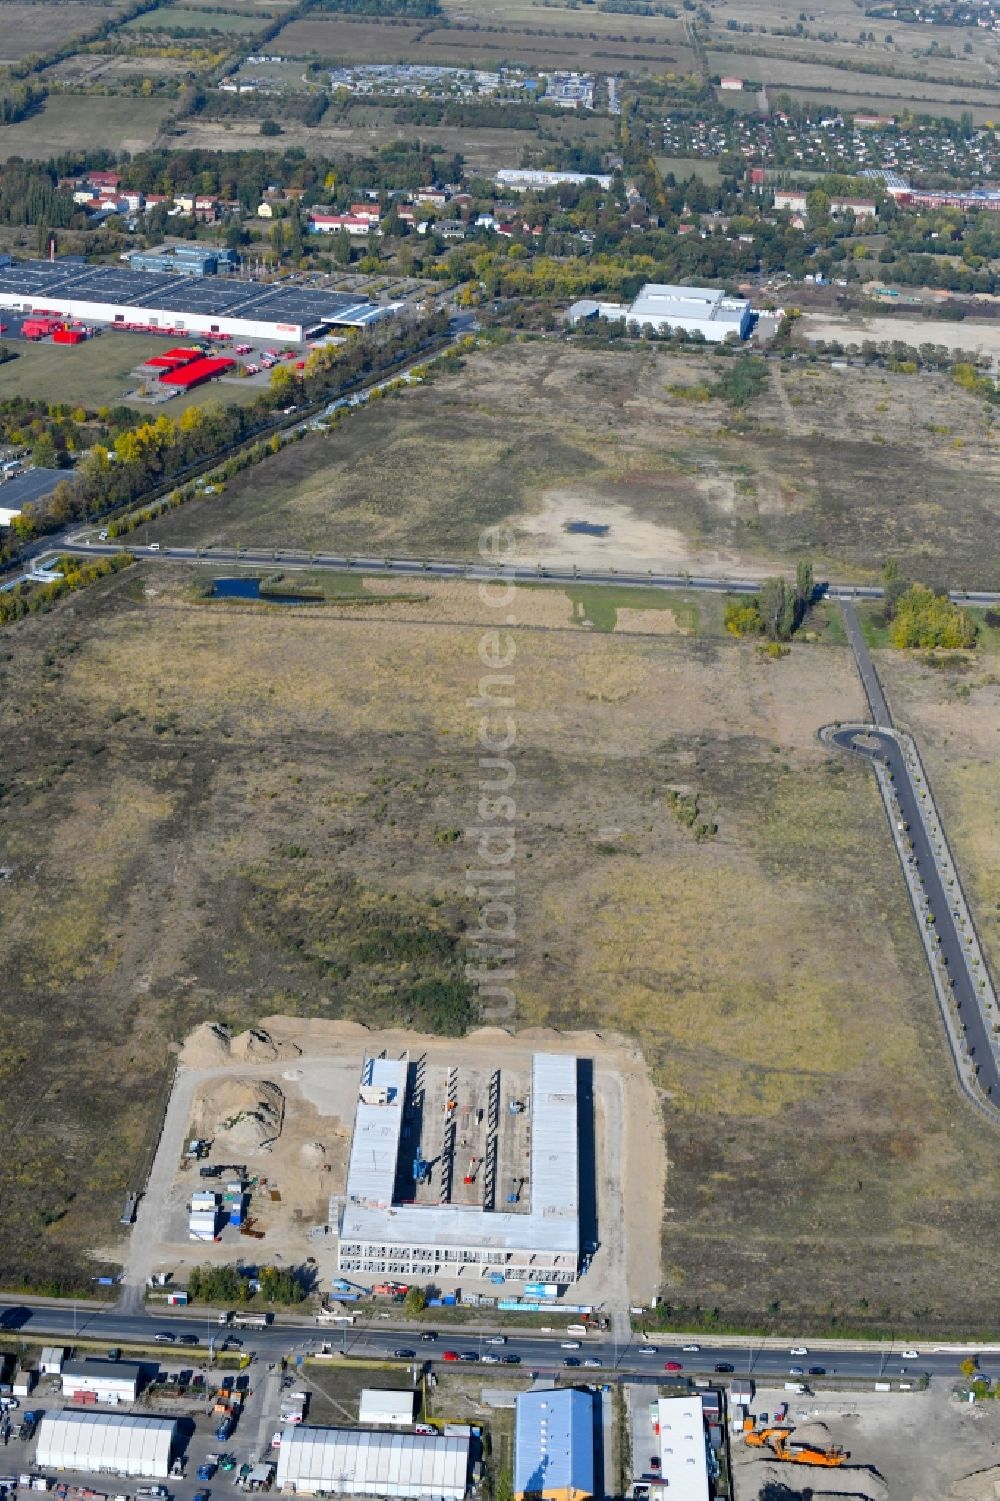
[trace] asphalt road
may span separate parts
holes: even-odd
[[[792,1341],[780,1348],[699,1341],[700,1351],[682,1349],[687,1340],[656,1340],[656,1354],[642,1354],[642,1339],[636,1335],[628,1345],[616,1344],[609,1336],[597,1334],[579,1340],[580,1349],[565,1350],[562,1343],[573,1338],[566,1334],[510,1335],[503,1346],[490,1346],[489,1335],[442,1328],[434,1342],[422,1340],[419,1332],[382,1327],[379,1320],[345,1329],[282,1322],[262,1331],[234,1331],[245,1347],[266,1361],[303,1352],[325,1342],[351,1356],[392,1358],[396,1350],[414,1351],[417,1359],[442,1363],[445,1350],[474,1354],[478,1363],[483,1357],[517,1355],[525,1368],[548,1373],[564,1369],[563,1360],[578,1360],[582,1378],[592,1369],[661,1381],[666,1362],[676,1362],[685,1377],[713,1376],[718,1363],[731,1365],[736,1376],[752,1375],[759,1380],[808,1379],[809,1366],[822,1366],[829,1377],[899,1380],[927,1375],[958,1377],[965,1352],[960,1346],[922,1349],[917,1359],[905,1358],[900,1343],[877,1350],[840,1345],[835,1349],[813,1347],[807,1355],[791,1355]],[[70,1340],[76,1335],[122,1345],[141,1342],[148,1346],[157,1331],[197,1338],[200,1350],[207,1354],[208,1339],[225,1337],[213,1314],[206,1316],[150,1313],[130,1314],[87,1306],[33,1307],[14,1305],[0,1311],[9,1331],[14,1322],[27,1337],[52,1336]],[[1000,1348],[980,1349],[979,1366],[984,1373],[1000,1379]],[[164,1356],[181,1354],[185,1347],[179,1343],[164,1343]],[[794,1365],[808,1373],[802,1379],[790,1375]],[[586,1367],[586,1359],[601,1361],[599,1367]]]
[[[892,718],[853,604],[847,600],[841,600],[843,618],[875,725],[892,728]]]
[[[337,572],[359,572],[481,581],[497,577],[497,569],[463,561],[317,553],[313,554],[291,549],[264,547],[240,549],[175,547],[163,542],[153,548],[129,543],[127,539],[115,544],[96,542],[84,544],[77,540],[83,529],[77,524],[62,538],[50,541],[32,562],[35,567],[63,552],[94,556],[112,556],[126,548],[140,559],[156,562],[192,562],[207,565],[271,566],[278,564]],[[759,589],[761,580],[752,578],[698,576],[647,571],[606,570],[524,564],[505,567],[502,575],[507,581],[536,583],[541,581],[752,594]],[[826,597],[843,601],[881,599],[882,591],[877,587],[833,583],[819,587]],[[954,593],[954,600],[974,604],[1000,603],[1000,592]]]
[[[835,732],[832,738],[841,748],[874,760],[877,756],[892,770],[901,819],[909,825],[908,831],[912,844],[911,858],[920,873],[930,912],[941,941],[941,952],[954,983],[954,994],[973,1058],[980,1066],[979,1079],[990,1097],[1000,1104],[1000,1072],[965,956],[965,948],[954,908],[948,896],[920,813],[919,802],[902,749],[892,736],[873,730],[864,737],[870,744],[859,743],[859,731],[844,730]]]

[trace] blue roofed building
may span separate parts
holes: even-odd
[[[593,1394],[586,1390],[551,1389],[522,1393],[517,1397],[514,1475],[515,1501],[585,1501],[595,1495],[595,1411]]]

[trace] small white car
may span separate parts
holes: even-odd
[[[910,1360],[919,1359],[919,1352],[915,1349],[907,1349],[902,1351],[901,1358]]]
[[[701,1348],[699,1344],[688,1344],[682,1347],[682,1353],[699,1353]]]
[[[807,1348],[799,1346],[797,1347],[792,1347],[789,1353],[793,1356],[805,1356],[809,1353]]]

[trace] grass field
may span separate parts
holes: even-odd
[[[719,397],[696,398],[728,367],[715,356],[682,357],[648,349],[606,352],[540,341],[481,352],[424,386],[355,414],[330,435],[307,440],[235,480],[223,497],[172,514],[169,526],[176,541],[217,541],[472,556],[482,524],[509,519],[519,528],[522,559],[530,562],[727,572],[767,569],[811,553],[821,576],[872,575],[890,553],[918,577],[946,573],[955,585],[989,582],[1000,567],[997,520],[1000,456],[979,404],[943,376],[914,377],[795,364],[783,372],[770,365],[767,388],[745,415],[736,416]],[[604,538],[573,535],[565,529],[574,520],[598,521],[610,528]]]
[[[895,1321],[897,1327],[985,1327],[993,1317],[991,1226],[1000,1207],[992,1144],[955,1095],[911,916],[866,769],[827,756],[814,737],[819,724],[861,712],[856,672],[842,647],[798,647],[780,663],[763,662],[752,646],[705,636],[652,639],[538,624],[551,596],[528,588],[509,607],[516,629],[518,1023],[608,1029],[639,1037],[662,1093],[670,1165],[664,1236],[669,1295],[742,1317],[778,1302],[774,1320],[803,1330],[839,1317]],[[433,1016],[469,913],[463,893],[479,776],[474,692],[483,625],[196,603],[183,570],[132,571],[6,633],[0,643],[0,714],[5,750],[0,840],[12,877],[0,885],[5,960],[2,1122],[0,1273],[64,1264],[112,1236],[126,1174],[155,1122],[173,1040],[205,1016],[243,1025],[276,1010],[383,1020]],[[696,798],[718,833],[700,842],[670,808],[671,789]]]
[[[119,404],[136,383],[128,377],[131,370],[152,355],[162,353],[168,342],[163,337],[106,333],[79,346],[57,346],[49,342],[34,344],[19,341],[11,346],[19,351],[18,358],[0,366],[0,401],[18,394],[41,398],[51,403],[83,404],[88,407]],[[148,413],[173,415],[192,403],[217,400],[225,404],[252,400],[256,393],[250,383],[215,382],[208,386],[173,398],[161,407],[136,403],[136,409]]]
[[[246,15],[217,11],[207,11],[173,5],[159,7],[154,11],[144,13],[128,22],[124,29],[130,31],[148,31],[195,30],[230,34],[243,33],[249,34],[261,29],[269,18],[264,12]]]
[[[44,0],[29,0],[28,4],[15,0],[0,0],[0,65],[15,62],[34,54],[44,54],[71,37],[90,32],[125,7],[119,3],[90,3],[86,0],[66,0],[62,3],[48,3]]]
[[[970,104],[987,109],[1000,109],[1000,91],[990,87],[991,80],[974,81],[971,77],[963,83],[954,85],[854,72],[817,62],[793,60],[781,56],[769,57],[710,51],[707,56],[712,73],[731,72],[769,87],[803,95],[848,94],[859,97],[866,93],[899,110],[899,100],[911,100],[918,97],[927,101],[960,107]]]
[[[171,100],[94,95],[80,96],[53,94],[30,119],[0,128],[0,161],[15,156],[44,159],[84,147],[138,152],[147,149],[157,136],[162,120],[172,107]]]

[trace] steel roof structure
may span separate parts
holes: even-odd
[[[710,1495],[705,1427],[700,1393],[685,1397],[658,1399],[660,1481],[678,1501],[709,1501]]]
[[[158,310],[164,317],[219,317],[292,324],[308,330],[339,321],[362,322],[381,310],[368,300],[346,295],[237,279],[197,278],[166,273],[140,272],[109,266],[89,266],[56,261],[29,261],[0,267],[0,301],[5,307],[30,302],[36,311],[60,312],[67,302],[108,305],[109,310],[124,307]]]
[[[404,1498],[416,1501],[462,1501],[468,1485],[469,1437],[395,1433],[292,1425],[283,1428],[279,1453],[277,1483],[281,1491]]]
[[[45,1415],[40,1423],[36,1463],[41,1468],[129,1476],[163,1478],[168,1476],[177,1433],[177,1424],[174,1420],[70,1410]]]
[[[514,1469],[514,1498],[538,1498],[542,1501],[580,1501],[595,1494],[595,1412],[593,1395],[588,1391],[573,1389],[521,1392],[517,1397]]]

